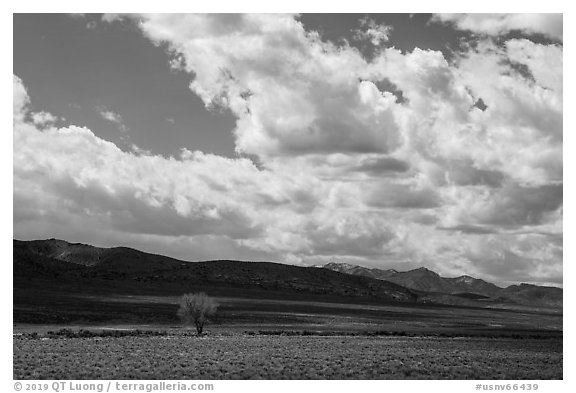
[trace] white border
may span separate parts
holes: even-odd
[[[4,3],[1,23],[3,46],[13,55],[13,41],[12,12],[100,12],[104,11],[125,12],[135,11],[144,12],[327,12],[346,13],[386,12],[404,13],[409,12],[564,12],[564,70],[576,69],[573,50],[574,28],[574,18],[567,1],[553,0],[526,3],[490,0],[478,2],[463,2],[440,0],[432,2],[423,0],[398,2],[357,0],[344,4],[331,1],[292,0],[282,3],[258,0],[232,1],[168,1],[146,3],[133,1],[101,0],[87,4],[77,0],[41,1],[26,1]],[[3,258],[2,291],[2,302],[4,314],[0,338],[2,351],[1,376],[3,391],[13,391],[12,372],[12,321],[12,200],[12,141],[10,104],[12,93],[12,78],[5,69],[2,73],[2,129],[0,133],[2,152],[1,179],[4,186],[2,194],[2,221],[0,243]],[[564,302],[567,306],[564,315],[564,381],[523,381],[539,383],[539,392],[561,392],[576,391],[576,381],[570,370],[575,370],[573,329],[575,316],[571,306],[574,296],[574,251],[572,245],[572,228],[574,209],[571,201],[576,200],[571,179],[573,166],[574,130],[574,103],[570,88],[575,86],[573,72],[564,72],[565,99],[564,128],[565,132],[564,151],[564,166],[568,175],[565,188],[568,204],[564,206],[565,236],[568,240],[564,248]],[[267,392],[273,389],[278,393],[291,392],[296,389],[307,391],[318,391],[322,389],[339,392],[354,390],[370,391],[445,392],[473,392],[476,381],[292,381],[279,383],[272,381],[247,382],[237,381],[215,381],[218,392],[238,391]],[[12,67],[12,62],[5,61],[0,64],[2,68]],[[487,381],[484,383],[505,384],[505,381]]]

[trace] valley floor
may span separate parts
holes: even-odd
[[[37,285],[30,289],[19,287],[14,289],[13,376],[17,379],[358,379],[563,379],[563,317],[561,309],[504,309],[444,306],[403,303],[381,303],[350,298],[325,298],[279,293],[256,293],[251,298],[226,291],[206,290],[220,305],[217,313],[206,327],[208,335],[198,338],[189,330],[183,329],[176,315],[180,296],[172,293],[155,293],[149,290],[114,293],[107,289],[47,288]]]
[[[165,336],[140,337],[38,338],[14,336],[14,379],[301,379],[507,379],[511,380],[530,379],[562,379],[563,361],[561,338],[534,339],[528,338],[519,339],[475,337],[447,338],[443,337],[339,336],[294,336],[235,333],[215,333],[202,337],[177,334],[173,331]]]
[[[214,296],[219,304],[218,312],[211,322],[212,326],[220,328],[248,329],[304,329],[338,331],[370,331],[379,330],[423,334],[439,334],[473,336],[483,335],[496,336],[562,336],[563,319],[562,310],[502,309],[443,306],[404,303],[388,304],[364,304],[352,303],[355,299],[338,299],[327,301],[309,300],[231,297],[227,296]],[[94,294],[65,293],[54,291],[29,292],[15,291],[14,302],[14,319],[19,325],[64,327],[69,326],[107,326],[130,325],[136,328],[146,325],[180,326],[177,314],[179,296],[152,295]]]

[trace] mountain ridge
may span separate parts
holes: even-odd
[[[401,271],[383,276],[379,272],[388,272],[392,271],[374,268],[366,268],[361,266],[331,262],[322,267],[326,269],[335,270],[345,273],[356,275],[369,274],[374,278],[396,283],[412,290],[433,293],[444,294],[480,300],[479,296],[489,299],[503,299],[512,300],[520,304],[536,303],[542,305],[562,307],[562,289],[557,287],[541,286],[523,283],[511,285],[506,287],[500,287],[490,282],[467,275],[456,277],[443,277],[428,268],[422,267],[406,271]]]
[[[222,260],[193,262],[145,252],[126,247],[103,248],[80,243],[71,243],[57,239],[22,241],[14,239],[14,279],[35,278],[76,281],[89,283],[101,280],[108,282],[118,281],[159,287],[171,285],[182,286],[186,284],[253,288],[257,290],[275,290],[349,297],[364,297],[396,302],[416,302],[471,306],[483,306],[499,303],[512,303],[520,305],[562,307],[562,289],[523,284],[502,288],[483,280],[466,275],[450,278],[443,277],[431,270],[423,267],[404,272],[391,269],[368,268],[359,265],[331,263],[321,266],[298,266],[272,262],[257,262]]]
[[[415,302],[418,296],[411,291],[397,284],[359,276],[355,276],[327,270],[302,267],[270,262],[250,262],[223,260],[196,262],[189,262],[124,247],[102,248],[52,239],[31,241],[13,240],[14,270],[15,282],[29,281],[33,279],[47,280],[57,284],[83,282],[88,284],[118,282],[150,288],[161,288],[176,292],[178,288],[205,287],[225,288],[230,291],[234,288],[251,288],[255,290],[278,291],[349,297],[364,297],[393,302]]]

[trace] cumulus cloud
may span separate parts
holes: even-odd
[[[554,39],[563,40],[563,15],[550,13],[532,14],[498,14],[476,13],[474,14],[435,14],[433,20],[440,22],[449,23],[462,30],[468,30],[477,33],[492,35],[501,35],[516,30],[531,34],[536,33],[542,34]]]
[[[373,207],[392,208],[429,209],[439,207],[442,203],[439,196],[435,190],[429,187],[422,187],[412,184],[404,184],[387,181],[374,182],[373,187],[366,192],[366,204]]]
[[[97,106],[96,109],[102,118],[115,124],[121,132],[127,132],[128,128],[125,126],[124,121],[121,115],[112,111],[108,109],[104,106]]]
[[[378,24],[372,19],[368,17],[363,17],[365,18],[360,19],[360,28],[353,30],[354,35],[354,39],[361,41],[367,40],[373,45],[377,47],[383,43],[388,41],[390,34],[393,29],[392,26],[382,25],[384,24]]]
[[[258,158],[258,168],[249,158],[227,158],[183,149],[179,156],[166,158],[147,152],[125,152],[81,126],[41,127],[31,119],[30,99],[21,80],[14,76],[14,177],[15,233],[38,230],[40,222],[51,222],[54,228],[64,228],[64,222],[81,222],[95,228],[106,228],[135,246],[149,243],[180,257],[186,247],[194,247],[202,257],[220,258],[219,241],[227,253],[298,263],[317,263],[335,260],[402,269],[425,265],[447,275],[470,274],[501,282],[516,278],[534,282],[554,282],[561,272],[562,196],[562,46],[538,44],[526,39],[511,39],[499,46],[485,39],[448,62],[441,52],[421,49],[405,52],[392,48],[380,49],[369,62],[353,47],[322,41],[317,33],[308,31],[291,15],[177,15],[130,15],[138,21],[138,28],[153,42],[164,47],[180,68],[194,76],[189,88],[210,108],[222,106],[236,115],[235,139],[237,152]],[[119,125],[123,118],[102,107],[102,116]],[[126,16],[108,17],[116,23]],[[367,19],[364,28],[375,27]]]
[[[370,82],[358,83],[366,63],[360,54],[351,48],[342,48],[320,40],[317,34],[308,32],[290,15],[146,15],[140,17],[139,27],[152,41],[168,43],[172,51],[184,57],[186,70],[196,75],[191,87],[203,100],[207,106],[222,105],[232,110],[238,118],[236,130],[236,148],[239,152],[261,156],[302,155],[314,153],[353,152],[389,152],[397,148],[400,142],[399,127],[392,107],[396,98],[391,94],[383,94]]]
[[[504,49],[486,41],[457,58],[455,65],[448,64],[440,52],[418,50],[405,54],[395,49],[386,49],[371,65],[373,73],[372,78],[380,79],[385,77],[401,88],[410,103],[401,107],[408,115],[404,121],[405,148],[410,152],[412,163],[420,163],[420,169],[438,184],[463,184],[468,181],[501,183],[505,176],[524,183],[541,184],[562,180],[562,91],[561,48],[553,45],[526,44],[523,40],[510,40]],[[533,78],[527,78],[513,66],[514,61],[534,70]],[[552,62],[553,77],[545,76],[539,70]],[[475,107],[474,103],[480,98],[487,104],[484,110]],[[527,52],[531,55],[518,55],[518,48]]]
[[[31,121],[26,121],[29,98],[20,79],[14,77],[15,114],[14,135],[14,176],[15,234],[26,233],[39,222],[44,222],[43,228],[52,227],[57,228],[67,222],[71,224],[65,238],[75,237],[73,223],[83,227],[105,228],[120,233],[138,243],[136,235],[157,238],[190,238],[192,242],[216,244],[218,239],[235,246],[243,255],[268,255],[267,253],[250,251],[239,240],[251,238],[257,245],[266,234],[264,229],[275,222],[283,220],[277,227],[294,225],[291,211],[305,211],[314,203],[314,184],[306,179],[288,174],[284,176],[257,169],[251,161],[246,159],[231,159],[213,155],[183,150],[180,156],[167,158],[160,156],[134,154],[122,151],[113,143],[102,140],[86,127],[69,126],[60,128],[52,127],[41,130]],[[214,246],[212,257],[222,257],[214,253],[219,248]],[[266,207],[272,208],[268,215]]]
[[[563,185],[550,185],[535,187],[524,186],[512,183],[499,188],[488,190],[460,189],[460,205],[452,211],[456,214],[455,222],[466,224],[476,224],[505,229],[510,228],[517,228],[525,226],[535,226],[556,220],[555,212],[563,205]]]
[[[100,109],[99,112],[102,117],[107,120],[112,121],[110,122],[120,123],[122,122],[122,118],[120,115],[108,110]]]
[[[19,128],[14,140],[19,146],[14,155],[15,176],[24,180],[18,183],[15,191],[17,196],[31,186],[29,177],[36,173],[42,173],[43,177],[35,178],[35,182],[59,197],[67,207],[85,215],[109,222],[112,227],[130,232],[163,235],[222,234],[233,237],[241,237],[252,234],[257,230],[258,224],[249,219],[241,207],[243,203],[239,200],[219,201],[219,187],[227,188],[226,179],[203,179],[204,173],[237,173],[235,181],[244,176],[237,171],[257,171],[249,163],[229,161],[222,158],[195,153],[187,159],[165,159],[159,156],[141,156],[123,152],[113,144],[100,139],[87,129],[73,126],[59,129],[53,128],[40,132],[27,124]]]
[[[560,46],[554,45],[542,45],[536,44],[526,39],[519,39],[517,40],[510,40],[506,42],[506,53],[511,62],[525,65],[527,67],[535,81],[541,86],[553,90],[557,96],[561,100],[563,89],[563,52]]]
[[[29,103],[29,97],[27,92],[20,78],[14,75],[13,78],[13,120],[14,124],[22,122],[26,113],[26,107]]]
[[[55,116],[48,112],[42,111],[40,112],[35,112],[31,114],[32,118],[32,120],[35,124],[39,126],[43,126],[54,123],[59,119]]]
[[[534,234],[519,236],[494,236],[478,237],[471,243],[467,253],[468,258],[477,272],[493,280],[499,280],[509,284],[514,284],[519,282],[530,282],[539,281],[548,285],[562,285],[562,244],[552,241],[545,236]]]

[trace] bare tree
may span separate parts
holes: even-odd
[[[210,316],[214,315],[219,304],[212,298],[211,298],[202,292],[200,293],[191,293],[183,295],[180,301],[180,307],[178,311],[178,315],[185,325],[195,324],[198,335],[202,334],[204,325],[208,318]]]

